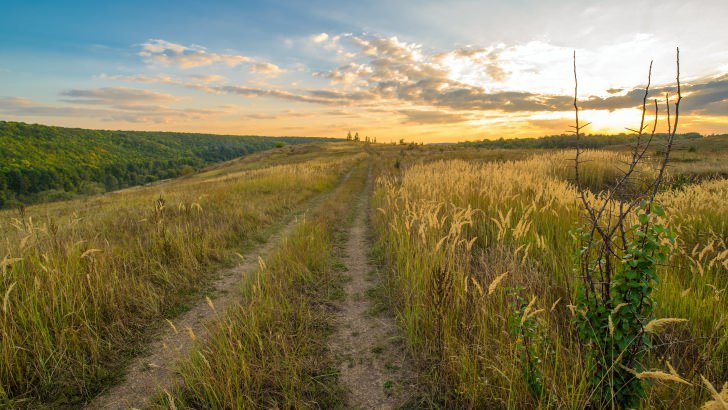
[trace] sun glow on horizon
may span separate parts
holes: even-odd
[[[588,123],[590,124],[585,129],[585,133],[604,134],[616,134],[626,132],[628,128],[635,129],[639,128],[640,121],[642,110],[634,108],[625,108],[611,111],[605,110],[585,110],[580,112],[580,120],[582,125]],[[651,124],[654,120],[653,116],[648,114],[645,119],[647,124]],[[658,126],[661,121],[658,117]]]

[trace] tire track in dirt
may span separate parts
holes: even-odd
[[[126,368],[124,379],[90,401],[85,408],[90,410],[101,409],[115,409],[146,408],[152,404],[152,400],[165,390],[169,391],[180,379],[176,371],[177,364],[188,356],[196,340],[206,338],[208,333],[206,325],[228,309],[234,303],[240,300],[240,286],[259,266],[259,258],[269,254],[280,244],[282,240],[298,223],[298,215],[318,205],[337,188],[333,188],[309,201],[302,211],[296,212],[282,229],[270,236],[266,242],[244,255],[244,262],[232,268],[224,270],[219,274],[220,277],[211,284],[212,296],[201,300],[185,313],[163,325],[146,353],[132,360]],[[348,181],[354,167],[340,180],[337,187]]]
[[[352,408],[369,409],[387,409],[396,408],[406,403],[412,391],[412,373],[395,320],[387,313],[375,313],[376,304],[369,295],[377,286],[377,279],[369,259],[370,244],[367,213],[372,181],[370,168],[370,174],[364,191],[357,206],[355,221],[350,229],[348,240],[345,245],[343,262],[347,268],[349,279],[344,285],[345,299],[339,304],[335,322],[335,333],[329,338],[329,347],[339,363],[341,381],[347,390],[347,405]]]

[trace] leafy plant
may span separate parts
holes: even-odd
[[[586,125],[579,124],[579,110],[577,99],[576,59],[574,57],[574,72],[575,84],[574,105],[576,116],[575,130],[576,140],[575,177],[587,223],[586,227],[575,232],[580,245],[577,253],[578,267],[577,272],[582,279],[577,290],[575,320],[579,338],[585,350],[586,365],[592,369],[591,387],[596,393],[593,399],[599,407],[638,408],[645,393],[641,380],[634,375],[642,370],[642,360],[650,346],[650,338],[643,327],[652,317],[654,306],[652,293],[658,279],[656,271],[657,265],[666,261],[666,250],[663,239],[674,242],[674,236],[655,217],[664,217],[663,208],[654,201],[663,179],[677,129],[680,103],[679,54],[678,49],[677,66],[677,83],[678,97],[675,107],[674,123],[671,122],[669,96],[666,95],[668,130],[666,145],[658,151],[662,159],[658,173],[641,193],[633,187],[644,187],[637,171],[642,164],[654,138],[658,120],[658,103],[654,100],[655,114],[651,132],[645,132],[649,126],[645,121],[652,68],[651,64],[642,105],[642,118],[639,128],[635,130],[631,159],[625,172],[608,191],[590,197],[580,176],[580,144],[581,131]]]
[[[609,298],[605,300],[587,296],[587,287],[580,287],[576,305],[580,308],[575,320],[580,340],[588,347],[587,360],[593,370],[592,385],[597,386],[602,401],[613,401],[624,407],[631,408],[638,407],[645,392],[641,380],[635,377],[633,373],[643,371],[642,359],[651,346],[651,340],[644,327],[651,319],[655,303],[651,293],[659,279],[656,271],[657,265],[666,261],[668,248],[661,241],[665,239],[674,244],[675,236],[654,217],[664,217],[664,212],[658,203],[646,204],[638,216],[639,223],[632,227],[632,236],[621,259],[617,272],[610,285]],[[578,252],[580,259],[588,249],[585,245]],[[588,239],[588,234],[582,233],[582,241]]]

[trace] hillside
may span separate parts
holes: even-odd
[[[247,154],[283,145],[321,140],[316,138],[292,137],[230,136],[219,135],[163,132],[107,131],[57,127],[0,121],[0,207],[7,207],[22,203],[31,203],[65,199],[81,194],[93,194],[146,183],[178,176],[209,164],[224,161]]]

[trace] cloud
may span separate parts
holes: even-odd
[[[273,114],[255,113],[251,114],[247,114],[243,116],[243,118],[255,120],[267,120],[278,119],[279,117]]]
[[[566,87],[565,93],[530,90],[526,81],[520,88],[511,84],[517,79],[544,75],[548,78],[553,75],[552,61],[561,57],[563,48],[540,42],[532,42],[514,46],[496,45],[489,47],[460,47],[446,52],[428,53],[422,45],[403,41],[396,37],[381,37],[369,35],[343,37],[348,45],[356,50],[357,59],[327,71],[314,73],[315,76],[329,79],[331,85],[353,89],[375,101],[405,104],[437,111],[491,111],[505,113],[526,113],[571,111],[573,98]],[[683,112],[710,115],[718,114],[728,103],[728,74],[711,79],[701,79],[692,84],[683,84]],[[641,106],[644,91],[638,87],[611,87],[604,90],[606,96],[594,95],[581,98],[582,109],[614,110]],[[652,44],[652,37],[643,36],[612,47],[617,50],[639,43]],[[661,98],[667,90],[674,93],[674,86],[653,86],[650,96]],[[357,101],[341,95],[338,100],[345,100],[351,105]],[[540,73],[546,69],[550,71],[545,74]]]
[[[60,106],[55,106],[38,103],[31,100],[19,97],[2,97],[0,100],[0,112],[5,115],[22,116],[29,116],[76,117],[94,117],[105,116],[109,114],[108,110],[84,107]]]
[[[114,75],[100,74],[97,78],[104,80],[113,80],[127,82],[134,82],[150,84],[156,83],[159,84],[174,84],[178,83],[171,76],[162,74],[158,75],[151,76],[143,74],[133,75]]]
[[[184,69],[222,64],[233,67],[245,64],[249,65],[249,72],[256,74],[261,74],[268,77],[276,77],[286,72],[286,70],[272,63],[258,60],[248,56],[210,52],[204,47],[196,45],[186,46],[159,39],[152,39],[142,45],[142,50],[138,53],[147,63],[178,67]],[[221,81],[222,77],[215,75],[190,76],[197,82],[206,84]],[[137,80],[143,80],[142,76],[137,76]]]
[[[177,100],[174,96],[141,90],[118,88],[103,88],[91,90],[69,90],[61,94],[72,98],[63,101],[71,104],[46,104],[19,97],[0,97],[0,114],[6,116],[29,117],[58,117],[89,118],[98,119],[102,121],[117,121],[135,123],[168,123],[197,120],[204,120],[216,115],[224,113],[223,109],[202,109],[192,108],[178,109],[163,105]]]
[[[357,92],[351,93],[332,90],[310,90],[294,92],[283,90],[230,85],[213,87],[211,89],[217,92],[242,95],[248,97],[269,97],[299,102],[328,105],[350,105],[355,101],[362,102],[365,106],[367,101],[376,97],[366,92]]]
[[[466,115],[450,113],[440,111],[422,110],[399,110],[399,113],[405,117],[404,123],[425,124],[448,124],[464,122],[470,120]]]
[[[322,43],[328,40],[329,39],[329,35],[326,33],[321,33],[319,34],[313,35],[309,38],[315,43]]]
[[[332,85],[345,84],[354,84],[361,89],[358,93],[366,95],[373,100],[389,100],[442,109],[465,110],[491,110],[508,112],[527,111],[562,110],[569,109],[571,98],[567,96],[541,94],[530,92],[508,91],[494,91],[459,80],[453,74],[453,65],[466,58],[470,63],[489,67],[489,76],[498,80],[506,75],[505,70],[498,65],[500,48],[484,49],[460,48],[451,52],[432,55],[425,53],[421,45],[402,41],[395,37],[352,36],[349,42],[359,49],[363,63],[353,62],[316,75],[331,79]]]
[[[226,79],[225,77],[218,75],[190,75],[187,77],[198,83],[208,84],[212,83],[216,83],[225,81]]]
[[[716,77],[700,79],[689,82],[683,82],[681,89],[684,99],[681,103],[681,112],[685,114],[710,115],[726,115],[728,106],[728,73]],[[620,95],[603,98],[594,96],[580,102],[580,106],[585,109],[599,109],[614,110],[624,108],[641,107],[644,96],[644,88],[633,88]],[[664,95],[669,92],[672,103],[676,100],[676,89],[674,85],[664,85],[651,88],[648,97],[651,109],[653,100],[657,99],[661,110],[664,106]]]
[[[689,84],[681,88],[686,95],[682,109],[689,113],[703,115],[721,115],[725,116],[728,112],[728,72],[703,83]]]
[[[256,63],[251,66],[250,71],[252,73],[263,74],[267,76],[274,77],[285,73],[285,70],[274,64],[270,63]]]
[[[314,76],[326,78],[330,79],[331,85],[348,85],[367,86],[366,78],[372,74],[373,70],[371,66],[365,64],[349,63],[331,70],[323,72],[318,72],[314,73]]]
[[[324,103],[313,99],[309,99],[304,96],[300,96],[290,92],[278,90],[243,86],[226,85],[214,87],[214,90],[219,92],[242,95],[248,97],[273,97],[282,99],[316,103]]]
[[[126,106],[133,106],[149,104],[165,104],[174,102],[179,100],[179,98],[169,94],[154,92],[146,90],[121,87],[106,87],[88,90],[73,89],[62,92],[61,95],[67,97],[64,101],[73,103],[95,105]]]
[[[179,86],[212,94],[232,94],[250,98],[271,98],[294,102],[341,107],[381,108],[401,117],[409,124],[461,123],[485,115],[500,115],[506,117],[518,114],[535,119],[542,113],[566,113],[572,110],[571,87],[531,85],[530,79],[544,77],[544,82],[553,82],[557,71],[563,84],[570,81],[570,54],[563,56],[565,48],[537,41],[513,45],[496,44],[488,47],[465,46],[437,52],[430,51],[422,45],[397,38],[364,34],[360,35],[319,33],[303,39],[309,47],[316,47],[329,53],[338,63],[328,70],[313,72],[312,76],[329,80],[329,87],[307,88],[297,81],[282,87],[273,87],[261,82],[250,81],[246,84],[228,84],[225,78],[212,74],[176,78],[166,75],[108,76],[104,78],[130,82],[155,83]],[[683,114],[724,115],[728,104],[728,75],[713,78],[700,79],[684,84]],[[148,105],[173,103],[174,97],[159,93],[146,92],[138,93],[112,88],[83,93],[69,93],[63,94],[76,104],[101,104],[141,108]],[[185,46],[160,40],[150,40],[143,49],[149,58],[179,65],[223,63],[230,55],[213,53],[200,46]],[[586,95],[580,97],[581,108],[587,110],[617,110],[641,106],[643,90],[638,87],[609,84],[597,93],[585,91]],[[245,63],[250,72],[268,77],[278,76],[287,71],[275,64],[246,57],[232,60],[233,65]],[[651,44],[651,37],[632,39],[611,48],[621,52],[629,44]],[[665,91],[674,92],[671,85],[655,85],[650,95],[661,98]],[[565,60],[565,68],[555,62]],[[591,74],[586,70],[587,83]]]
[[[460,79],[466,82],[482,82],[488,80],[498,83],[506,81],[511,74],[503,67],[503,63],[500,60],[500,56],[504,49],[503,45],[499,46],[484,48],[477,48],[469,47],[457,48],[449,52],[436,55],[432,58],[449,69],[450,75]]]
[[[287,109],[288,110],[283,110],[277,113],[253,113],[245,114],[241,117],[256,120],[283,120],[297,118],[320,118],[323,116],[350,116],[353,114],[342,110],[320,111],[305,112]]]
[[[204,47],[195,45],[186,46],[159,39],[151,39],[142,45],[142,50],[138,53],[144,60],[151,64],[161,64],[171,66],[176,66],[184,69],[207,66],[219,63],[232,67],[245,63],[255,61],[251,58],[246,56],[233,54],[224,54],[209,52]]]
[[[216,92],[209,87],[213,84],[225,81],[225,77],[217,75],[189,75],[187,80],[177,78],[167,75],[161,75],[149,76],[144,74],[132,75],[107,75],[103,74],[99,76],[100,79],[109,80],[121,81],[129,83],[158,84],[176,86],[214,94]]]

